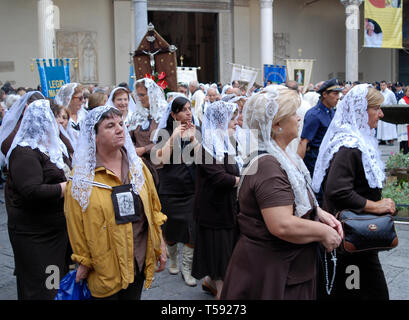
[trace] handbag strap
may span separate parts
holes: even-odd
[[[267,155],[271,155],[268,153],[261,153],[263,154],[258,154],[256,157],[255,155],[244,169],[240,177],[237,189],[237,198],[239,197],[239,193],[245,176],[246,176],[251,167],[254,163],[255,162],[262,157]]]

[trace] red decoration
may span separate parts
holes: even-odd
[[[148,73],[144,75],[144,78],[148,78],[154,81],[157,85],[163,89],[165,93],[169,92],[170,90],[168,87],[168,83],[164,80],[166,77],[165,71],[160,73],[156,72],[153,74],[148,74]]]

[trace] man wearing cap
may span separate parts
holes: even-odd
[[[314,171],[315,163],[318,156],[320,146],[326,132],[334,116],[335,112],[333,108],[336,106],[339,99],[339,94],[342,90],[337,79],[333,78],[333,79],[325,81],[317,92],[321,95],[317,105],[307,111],[304,118],[304,123],[300,142],[297,153],[303,158],[307,167],[312,177]]]
[[[396,82],[395,86],[396,92],[395,91],[396,100],[398,101],[404,97],[405,96],[403,88],[403,84],[400,82]]]

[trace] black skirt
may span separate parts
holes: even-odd
[[[192,276],[199,280],[206,276],[210,276],[212,280],[223,280],[233,251],[238,238],[236,228],[226,229],[213,229],[204,227],[197,224],[195,246],[192,269]]]
[[[13,249],[15,265],[15,273],[17,281],[18,300],[53,300],[58,291],[59,281],[65,276],[68,271],[68,261],[67,256],[71,250],[69,244],[68,234],[65,226],[50,227],[48,230],[24,229],[9,226],[9,237]]]
[[[159,195],[162,208],[162,212],[167,216],[167,220],[162,227],[164,237],[167,242],[178,242],[186,244],[188,243],[193,245],[195,240],[195,225],[193,217],[194,202],[195,194],[189,195]]]

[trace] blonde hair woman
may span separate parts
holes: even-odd
[[[238,193],[240,211],[238,221],[241,236],[234,250],[224,281],[221,299],[315,299],[317,260],[317,244],[321,243],[329,252],[338,247],[343,235],[340,223],[328,213],[318,207],[312,191],[309,186],[310,176],[301,158],[286,147],[297,136],[299,118],[296,111],[301,102],[297,92],[284,87],[272,85],[250,98],[245,105],[243,114],[244,128],[258,130],[258,152],[242,172],[242,178]]]

